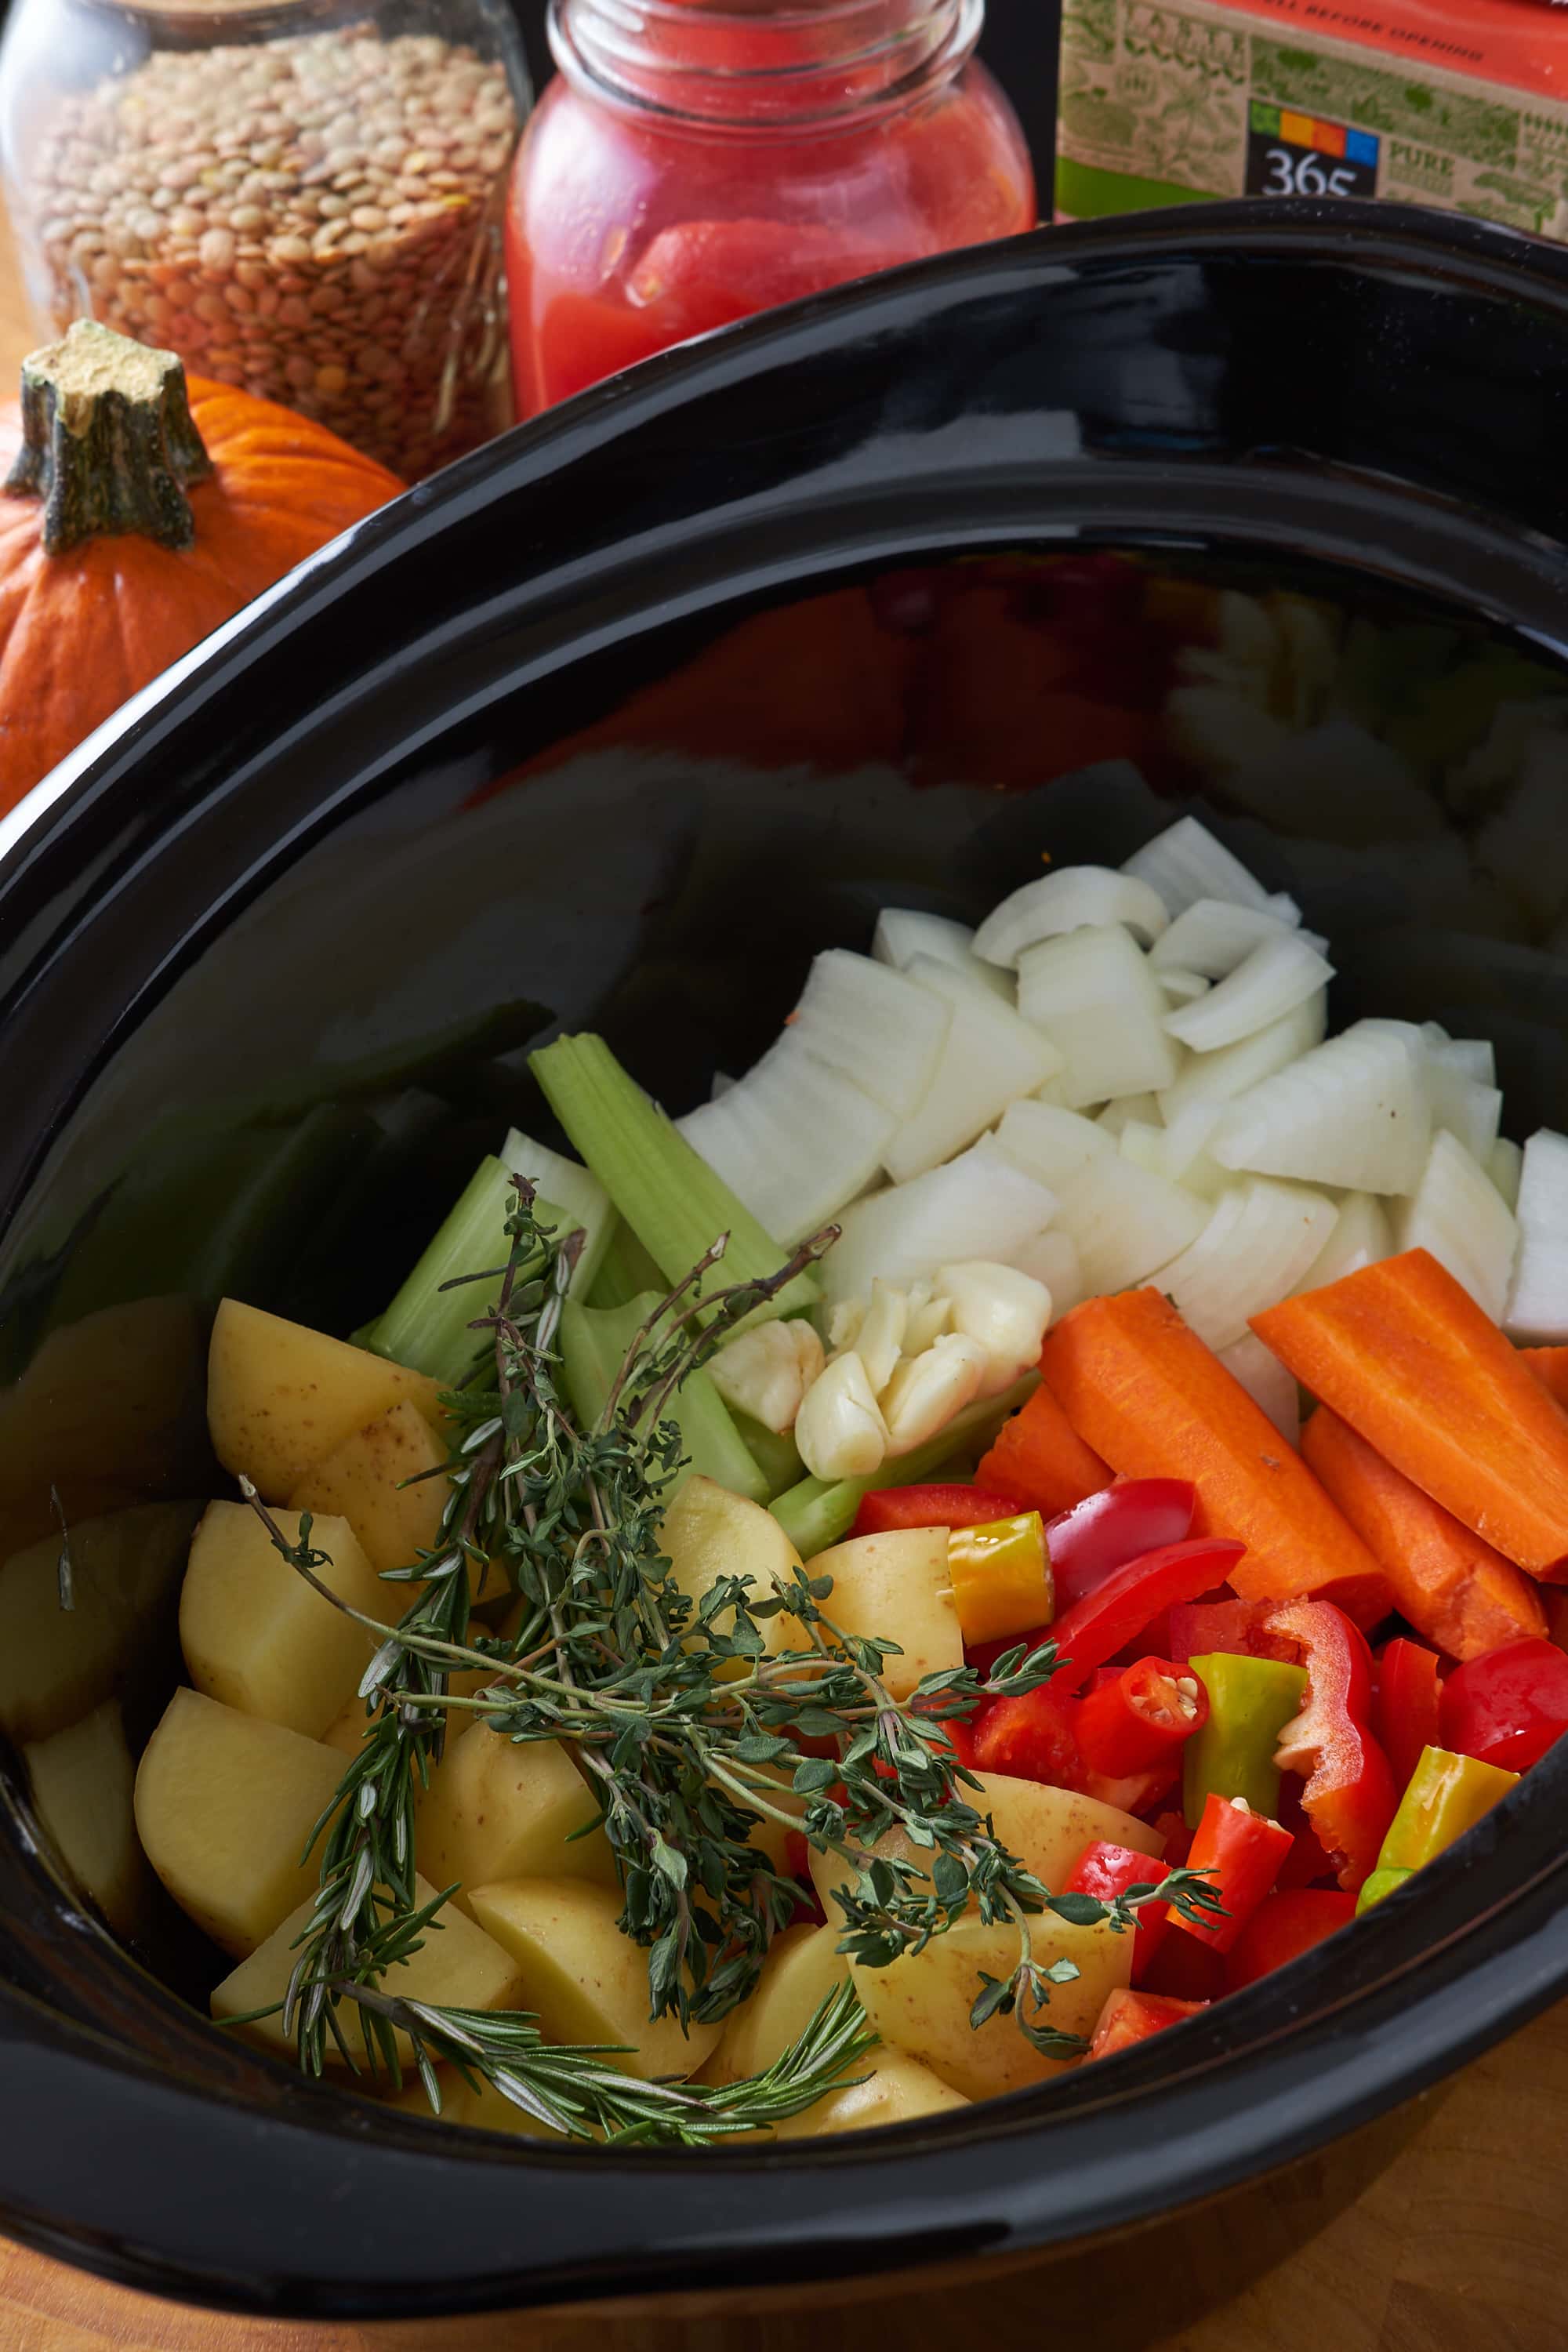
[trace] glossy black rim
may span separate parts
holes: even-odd
[[[896,274],[648,364],[468,460],[361,527],[176,668],[63,768],[25,817],[0,827],[0,1075],[19,1116],[0,1135],[0,1201],[13,1207],[85,1077],[237,905],[377,783],[407,738],[406,679],[436,673],[448,711],[463,690],[465,653],[503,632],[523,650],[505,686],[545,679],[590,641],[853,565],[989,542],[1260,543],[1307,558],[1376,566],[1394,583],[1464,604],[1561,653],[1568,646],[1568,494],[1530,467],[1528,445],[1560,448],[1568,400],[1568,257],[1480,225],[1370,206],[1242,205],[1061,232]],[[1149,2051],[947,2123],[793,2152],[626,2158],[456,2136],[313,2091],[224,2042],[77,1917],[15,1835],[0,1856],[0,1962],[17,1990],[0,1995],[0,2220],[16,2234],[134,2284],[249,2307],[367,2315],[778,2284],[1067,2242],[1176,2209],[1309,2151],[1413,2095],[1542,2007],[1568,1982],[1568,1867],[1557,1822],[1568,1789],[1564,1755],[1350,1939],[1233,2000]],[[1325,423],[1221,394],[1186,434],[1130,386],[1068,432],[1071,363],[1038,343],[1074,305],[1167,299],[1172,351],[1186,365],[1200,317],[1233,334],[1236,304],[1282,274],[1298,295],[1431,307],[1431,349],[1387,352],[1384,374],[1407,377],[1409,446],[1398,461],[1345,394]],[[1458,372],[1512,336],[1534,365],[1514,387],[1513,447],[1500,453],[1429,377],[1442,350]],[[456,567],[501,518],[518,530],[514,573],[458,609],[425,614],[416,584],[436,544]],[[900,420],[894,378],[902,344],[953,348],[953,384]],[[321,636],[299,638],[331,605],[331,665],[290,737],[271,716]],[[355,783],[333,804],[313,795],[304,747],[338,748],[353,734]],[[994,432],[961,427],[958,375],[999,386]],[[717,425],[742,388],[770,429],[728,444]],[[1009,368],[1062,391],[1005,407]],[[119,2023],[157,2063],[109,2041],[90,2020]],[[497,691],[476,656],[468,690]],[[95,978],[77,984],[89,938]]]

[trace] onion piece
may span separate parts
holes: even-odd
[[[1518,1205],[1519,1249],[1504,1326],[1519,1340],[1559,1345],[1568,1340],[1568,1137],[1544,1128],[1530,1138],[1524,1148]]]
[[[1136,1285],[1194,1243],[1212,1214],[1208,1204],[1119,1153],[1097,1161],[1061,1186],[1056,1225],[1069,1235],[1078,1248],[1083,1279],[1090,1294],[1111,1292]]]
[[[889,1140],[883,1161],[895,1182],[902,1182],[938,1165],[980,1136],[1018,1098],[1027,1097],[1058,1071],[1061,1057],[1038,1031],[1002,1001],[973,990],[964,977],[932,958],[915,956],[902,979],[947,1011],[949,1026],[925,1095]]]
[[[1215,1202],[1234,1181],[1234,1174],[1214,1159],[1207,1146],[1226,1106],[1218,1101],[1201,1101],[1189,1105],[1162,1131],[1160,1172],[1202,1197]]]
[[[1034,1100],[1022,1100],[1010,1107],[988,1145],[1027,1174],[1054,1192],[1077,1176],[1087,1167],[1112,1155],[1115,1141],[1097,1123],[1079,1113]]]
[[[1447,1066],[1458,1070],[1479,1085],[1489,1087],[1496,1084],[1496,1053],[1492,1041],[1478,1039],[1452,1039],[1437,1023],[1423,1024],[1421,1033],[1435,1058]]]
[[[1173,1006],[1193,1002],[1207,993],[1211,985],[1210,981],[1200,973],[1185,969],[1161,967],[1158,973],[1160,983],[1168,1003]]]
[[[1126,929],[1117,926],[1081,929],[1026,949],[1019,965],[1019,1011],[1061,1055],[1063,1092],[1073,1108],[1171,1086],[1178,1074],[1181,1059],[1164,1027],[1169,1017],[1158,980]]]
[[[1394,1255],[1393,1226],[1384,1202],[1373,1194],[1358,1192],[1346,1194],[1340,1202],[1340,1217],[1321,1255],[1297,1285],[1294,1296],[1315,1289]]]
[[[904,972],[917,956],[929,957],[973,982],[976,987],[1013,1003],[1016,992],[1009,976],[973,953],[973,929],[951,919],[914,909],[887,908],[879,915],[870,951],[874,959]]]
[[[1218,899],[1269,912],[1269,896],[1244,865],[1194,816],[1179,820],[1125,861],[1121,870],[1150,884],[1157,891],[1173,920],[1200,899]]]
[[[1486,1171],[1453,1133],[1445,1129],[1436,1133],[1420,1182],[1397,1219],[1396,1238],[1400,1250],[1425,1248],[1447,1268],[1495,1322],[1500,1320],[1507,1307],[1519,1237],[1519,1225]],[[1564,1234],[1568,1238],[1568,1215],[1564,1215]]]
[[[789,1025],[798,1041],[825,1064],[842,1072],[895,1118],[907,1119],[931,1088],[952,1021],[943,1000],[915,981],[867,956],[835,948],[815,957],[805,988]]]
[[[1427,1038],[1427,1085],[1435,1128],[1452,1132],[1473,1160],[1485,1166],[1500,1133],[1504,1097],[1489,1076],[1478,1076],[1478,1061],[1472,1051],[1472,1041],[1432,1042]],[[1484,1048],[1488,1063],[1492,1059],[1489,1045]]]
[[[770,1233],[785,1244],[805,1237],[828,1221],[876,1177],[897,1121],[841,1072],[824,1063],[788,1028],[767,1054],[718,1100],[700,1107],[675,1122],[682,1135]]]
[[[1295,1378],[1250,1329],[1231,1346],[1219,1353],[1219,1360],[1257,1403],[1290,1447],[1299,1445],[1300,1431],[1300,1391]]]
[[[1212,1052],[1253,1035],[1312,997],[1333,975],[1333,968],[1298,933],[1283,932],[1254,948],[1226,978],[1200,1001],[1165,1014],[1166,1032],[1197,1052]]]
[[[1090,1295],[1084,1281],[1076,1244],[1067,1233],[1051,1226],[1013,1254],[1008,1262],[1042,1283],[1050,1294],[1052,1324]]]
[[[1510,1139],[1500,1137],[1494,1144],[1488,1159],[1488,1171],[1496,1189],[1510,1209],[1517,1209],[1521,1183],[1523,1156],[1522,1148]]]
[[[1108,1133],[1118,1139],[1131,1121],[1139,1121],[1157,1127],[1162,1124],[1157,1098],[1151,1091],[1120,1097],[1107,1104],[1094,1122]]]
[[[841,1238],[821,1264],[826,1303],[867,1297],[874,1276],[899,1285],[934,1275],[943,1264],[983,1257],[1008,1264],[1055,1219],[1056,1197],[986,1141],[913,1180],[854,1204],[843,1213]]]
[[[1407,1195],[1418,1182],[1430,1146],[1431,1117],[1421,1063],[1406,1039],[1376,1024],[1360,1024],[1265,1080],[1232,1106],[1215,1129],[1210,1147],[1215,1158],[1226,1167],[1352,1190]]]
[[[1216,1352],[1232,1346],[1246,1332],[1250,1317],[1289,1296],[1325,1245],[1338,1218],[1338,1209],[1324,1194],[1261,1177],[1233,1188],[1215,1203],[1201,1234],[1181,1255],[1159,1270],[1155,1280],[1194,1331]]]
[[[1162,1176],[1165,1175],[1164,1158],[1165,1130],[1158,1125],[1134,1118],[1127,1121],[1120,1129],[1119,1147],[1121,1156],[1152,1173]]]
[[[1227,1102],[1243,1095],[1322,1043],[1327,1024],[1327,992],[1325,989],[1266,1029],[1218,1052],[1188,1056],[1174,1084],[1160,1093],[1161,1108],[1168,1127],[1173,1125],[1184,1111],[1202,1102]]]
[[[1299,924],[1289,925],[1274,915],[1221,900],[1198,900],[1175,919],[1150,950],[1150,962],[1163,979],[1167,971],[1187,969],[1214,980],[1226,978],[1258,947],[1294,934],[1304,938],[1321,952],[1327,944],[1314,934],[1299,932]]]
[[[1025,885],[1001,902],[980,926],[974,937],[974,952],[991,963],[1016,970],[1022,952],[1041,941],[1082,929],[1122,925],[1147,942],[1158,939],[1169,921],[1163,902],[1151,884],[1110,868],[1076,864]]]

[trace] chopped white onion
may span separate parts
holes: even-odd
[[[974,952],[994,964],[1016,970],[1023,951],[1043,940],[1082,929],[1122,924],[1147,942],[1158,939],[1168,920],[1163,899],[1149,883],[1113,869],[1091,866],[1069,866],[1028,883],[1005,898],[979,928],[974,938]]]
[[[1270,912],[1269,897],[1247,869],[1195,818],[1188,816],[1178,821],[1124,862],[1122,871],[1150,884],[1157,891],[1173,920],[1199,899],[1218,899]]]
[[[1233,1188],[1215,1203],[1202,1233],[1182,1255],[1158,1271],[1155,1285],[1169,1297],[1194,1331],[1216,1352],[1233,1345],[1246,1331],[1250,1317],[1287,1297],[1321,1252],[1339,1216],[1334,1203],[1321,1193],[1263,1178]]]
[[[1179,1111],[1173,1122],[1163,1130],[1161,1172],[1204,1198],[1214,1201],[1235,1181],[1233,1173],[1214,1159],[1208,1149],[1210,1138],[1226,1108],[1222,1101],[1197,1101]]]
[[[1090,1295],[1112,1292],[1136,1285],[1188,1247],[1202,1232],[1211,1213],[1208,1204],[1119,1153],[1096,1162],[1060,1188],[1056,1223],[1077,1244],[1083,1280]]]
[[[1052,1222],[1058,1206],[1053,1192],[1028,1176],[994,1147],[981,1144],[910,1181],[877,1194],[844,1211],[840,1240],[823,1261],[822,1274],[826,1304],[868,1296],[874,1276],[899,1285],[933,1275],[942,1264],[983,1257],[1015,1265],[1017,1254]]]
[[[1400,1250],[1425,1248],[1447,1268],[1493,1320],[1500,1320],[1507,1306],[1519,1235],[1516,1220],[1487,1173],[1453,1133],[1445,1129],[1435,1135],[1420,1183],[1398,1216],[1396,1236]],[[1564,1234],[1568,1237],[1568,1214],[1564,1214]]]
[[[1120,1137],[1128,1123],[1135,1120],[1157,1126],[1162,1124],[1157,1097],[1151,1092],[1146,1092],[1121,1097],[1107,1104],[1094,1122],[1114,1137]]]
[[[1164,1163],[1165,1130],[1160,1126],[1141,1119],[1130,1119],[1121,1129],[1119,1139],[1120,1154],[1135,1165],[1157,1175],[1165,1175]]]
[[[991,1147],[1040,1183],[1054,1191],[1079,1175],[1086,1166],[1112,1155],[1115,1141],[1097,1123],[1079,1113],[1035,1100],[1019,1101],[1009,1108],[991,1141]]]
[[[1494,1144],[1488,1159],[1488,1171],[1494,1185],[1510,1209],[1517,1209],[1521,1183],[1523,1156],[1522,1148],[1510,1139],[1500,1137]]]
[[[1068,1234],[1052,1226],[1011,1255],[1011,1263],[1043,1284],[1050,1295],[1053,1324],[1090,1295],[1083,1277],[1076,1244]]]
[[[1296,899],[1288,891],[1270,894],[1268,903],[1268,911],[1289,928],[1300,928],[1302,919],[1301,909]]]
[[[710,1099],[714,1102],[718,1101],[738,1083],[733,1076],[715,1069],[710,1084]]]
[[[1450,1067],[1461,1072],[1478,1085],[1489,1087],[1496,1084],[1496,1055],[1491,1040],[1475,1039],[1451,1039],[1438,1023],[1422,1024],[1422,1034],[1435,1058]]]
[[[719,1100],[699,1108],[676,1122],[683,1136],[771,1234],[783,1243],[794,1242],[817,1230],[873,1181],[895,1129],[896,1120],[849,1079],[814,1055],[792,1029],[787,1029],[767,1054]]]
[[[1427,1050],[1426,1078],[1434,1127],[1452,1132],[1474,1160],[1485,1166],[1500,1132],[1504,1097],[1493,1082],[1493,1057],[1489,1045],[1483,1045],[1480,1057],[1473,1051],[1478,1041],[1433,1041],[1429,1029],[1424,1031]]]
[[[1300,1432],[1300,1392],[1295,1378],[1250,1329],[1231,1346],[1219,1353],[1219,1360],[1258,1404],[1290,1447],[1298,1446]]]
[[[1165,1014],[1166,1031],[1196,1052],[1210,1053],[1256,1034],[1316,994],[1333,975],[1333,968],[1299,933],[1283,932],[1254,948],[1226,978],[1200,1001]]]
[[[1432,1129],[1421,1062],[1406,1039],[1378,1024],[1360,1024],[1265,1080],[1232,1105],[1215,1129],[1210,1145],[1214,1157],[1227,1167],[1352,1190],[1398,1195],[1413,1192],[1426,1163]]]
[[[1214,980],[1227,977],[1257,947],[1289,935],[1297,927],[1283,922],[1272,913],[1215,898],[1196,901],[1177,917],[1150,951],[1150,962],[1164,981],[1167,971],[1187,969]]]
[[[1168,1003],[1174,1006],[1194,1002],[1208,992],[1212,982],[1202,974],[1186,969],[1161,967],[1158,973],[1160,983]]]
[[[1168,1016],[1164,996],[1144,956],[1124,928],[1113,927],[1080,929],[1026,950],[1019,967],[1019,1011],[1063,1056],[1062,1085],[1068,1104],[1075,1108],[1170,1086],[1177,1076],[1181,1059],[1164,1027]]]
[[[1201,1102],[1228,1102],[1245,1094],[1321,1044],[1326,1031],[1327,992],[1325,989],[1261,1032],[1216,1052],[1189,1056],[1173,1084],[1160,1093],[1161,1108],[1168,1127],[1173,1124],[1183,1112]]]
[[[835,948],[815,957],[803,994],[789,1024],[800,1043],[831,1067],[840,1071],[896,1118],[908,1119],[931,1087],[951,1023],[944,1000],[907,976],[871,958]]]
[[[935,1167],[983,1134],[1016,1099],[1027,1097],[1058,1070],[1060,1056],[1037,1030],[999,999],[976,992],[963,977],[932,958],[914,957],[901,983],[919,988],[947,1011],[950,1024],[930,1084],[916,1108],[889,1140],[883,1162],[897,1183]]]
[[[1568,1137],[1544,1128],[1530,1138],[1524,1148],[1518,1206],[1519,1249],[1506,1316],[1506,1329],[1518,1339],[1546,1344],[1568,1342]]]
[[[1339,1219],[1321,1254],[1296,1286],[1297,1294],[1316,1289],[1394,1255],[1393,1228],[1385,1203],[1374,1194],[1358,1192],[1348,1193],[1341,1200]]]
[[[929,957],[972,981],[976,986],[1012,1003],[1016,991],[1009,977],[993,965],[982,961],[973,950],[974,932],[968,927],[950,919],[913,909],[889,908],[879,913],[870,950],[875,960],[904,971],[917,956]]]

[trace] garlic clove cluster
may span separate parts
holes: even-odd
[[[731,1339],[713,1358],[709,1370],[722,1400],[736,1410],[746,1413],[778,1435],[795,1426],[805,1394],[822,1375],[826,1359],[822,1341],[810,1323],[803,1319],[772,1320]]]

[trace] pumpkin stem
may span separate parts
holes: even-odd
[[[90,320],[77,320],[63,339],[25,358],[21,374],[22,446],[5,488],[12,495],[37,495],[45,501],[40,541],[51,557],[96,535],[134,532],[175,551],[190,547],[195,537],[195,518],[183,486],[211,475],[213,466],[189,411],[183,365],[174,352],[145,347]]]

